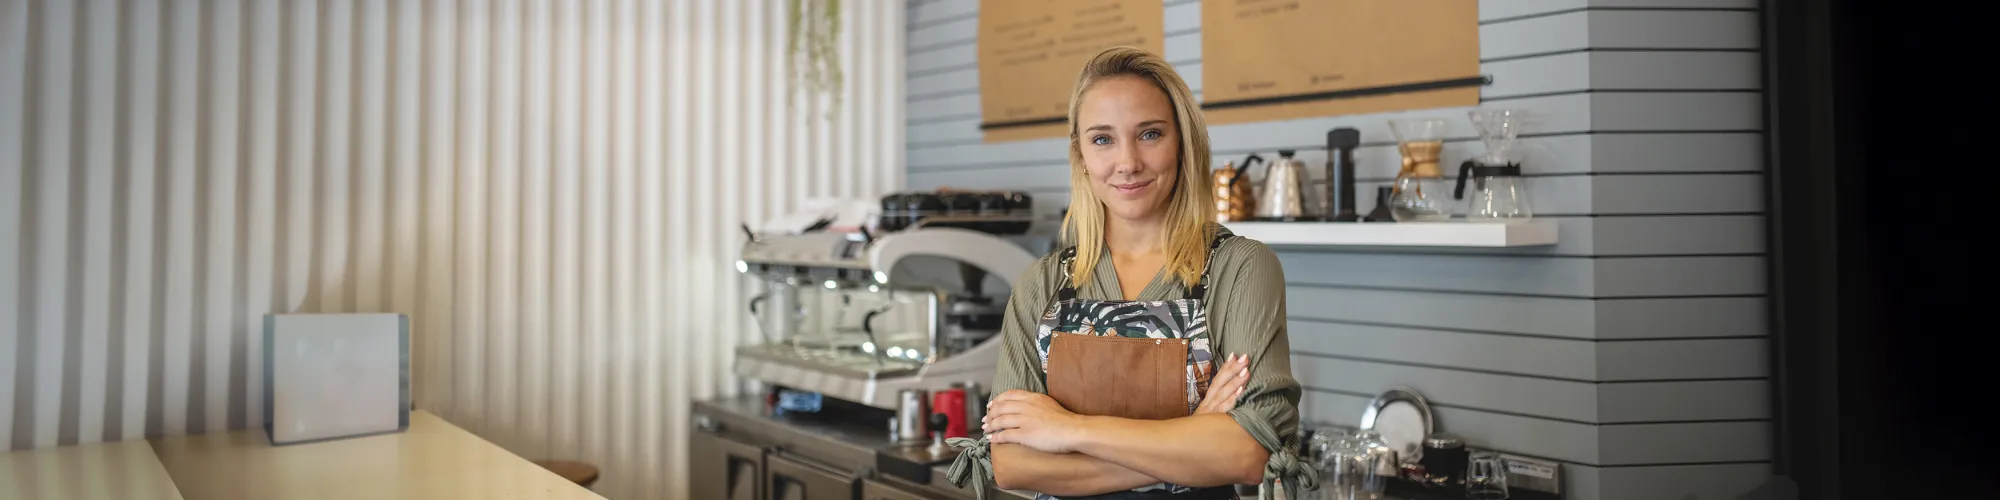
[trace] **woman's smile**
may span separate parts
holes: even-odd
[[[1153,184],[1153,180],[1149,180],[1127,182],[1123,183],[1112,183],[1111,185],[1119,195],[1130,198],[1136,198],[1144,195],[1146,188]]]

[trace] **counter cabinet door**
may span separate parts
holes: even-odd
[[[765,468],[765,454],[761,448],[707,432],[695,431],[690,441],[690,466],[691,498],[733,500],[766,500],[762,487]]]
[[[769,500],[853,500],[856,496],[857,478],[840,471],[778,454],[771,454],[766,457],[766,480],[764,486]]]
[[[879,481],[867,480],[863,485],[861,500],[942,500],[943,497],[919,493],[908,490]]]

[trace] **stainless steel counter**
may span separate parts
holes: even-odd
[[[775,416],[765,413],[763,399],[759,395],[695,402],[692,411],[697,430],[776,453],[823,468],[844,472],[847,476],[869,479],[938,498],[973,499],[972,491],[952,486],[944,474],[949,464],[934,466],[929,484],[918,485],[900,479],[873,473],[877,450],[892,446],[886,422],[858,422],[833,419],[817,419],[810,416]],[[1034,495],[1029,492],[995,490],[988,498],[1032,499]]]

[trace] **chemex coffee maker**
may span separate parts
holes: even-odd
[[[1408,118],[1389,120],[1390,129],[1397,141],[1402,163],[1391,193],[1390,209],[1397,222],[1433,222],[1449,220],[1452,215],[1452,182],[1439,166],[1449,122],[1439,118]]]
[[[1466,220],[1476,222],[1485,222],[1532,219],[1526,183],[1522,175],[1520,164],[1513,153],[1522,123],[1523,111],[1510,109],[1473,110],[1467,114],[1487,147],[1486,155],[1462,162],[1453,197],[1466,201]],[[1468,180],[1473,189],[1467,193]]]
[[[746,239],[736,266],[740,272],[761,278],[763,292],[748,302],[763,341],[738,348],[733,372],[746,378],[884,409],[896,409],[898,393],[905,390],[940,391],[967,380],[986,380],[995,369],[1000,348],[996,339],[1012,282],[1037,258],[1022,245],[1007,238],[1025,217],[1005,206],[989,214],[937,213],[935,225],[928,215],[883,212],[883,222],[849,231],[819,227],[793,234],[759,234],[745,227]],[[910,195],[892,195],[899,204],[911,199]],[[915,202],[924,208],[932,205],[927,198]]]

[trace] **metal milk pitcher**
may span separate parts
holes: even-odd
[[[1260,220],[1293,221],[1305,219],[1305,175],[1303,163],[1293,159],[1293,150],[1281,150],[1279,159],[1270,162],[1267,168],[1263,190],[1258,199],[1256,214]]]

